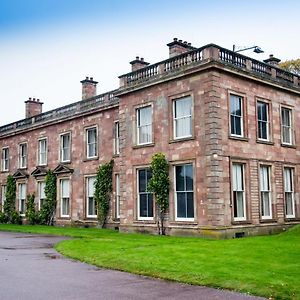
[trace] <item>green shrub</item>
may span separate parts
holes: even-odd
[[[44,202],[38,215],[40,224],[49,225],[54,225],[54,221],[56,209],[56,177],[52,170],[48,170],[45,181],[45,194],[46,198]]]
[[[8,219],[5,213],[1,212],[0,213],[0,224],[7,223]]]
[[[109,209],[110,198],[112,190],[112,182],[113,164],[113,160],[112,160],[108,163],[106,163],[100,166],[99,167],[97,173],[95,184],[95,191],[94,196],[97,203],[97,208],[98,224],[103,228],[105,224],[107,216]]]
[[[20,212],[14,211],[13,210],[11,217],[11,222],[12,224],[16,224],[21,225],[22,223],[22,219],[19,213]]]
[[[14,210],[15,212],[16,193],[16,184],[15,180],[12,175],[8,175],[7,180],[7,185],[5,197],[6,200],[5,200],[3,208],[4,209],[4,213],[7,219],[7,223],[13,223],[13,219],[12,221]]]
[[[26,209],[26,213],[25,216],[27,220],[30,225],[38,224],[39,222],[39,215],[37,211],[36,210],[35,201],[34,203],[35,197],[35,195],[33,194],[29,195],[27,195]]]

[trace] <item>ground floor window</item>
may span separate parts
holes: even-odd
[[[61,179],[60,182],[60,186],[61,204],[61,216],[64,217],[69,217],[70,201],[70,180],[68,179]]]
[[[240,163],[234,163],[232,167],[232,179],[233,201],[233,210],[234,220],[237,221],[246,220],[246,204],[245,193],[244,172],[244,165]]]
[[[260,184],[261,204],[261,215],[262,219],[271,219],[272,217],[272,209],[271,194],[270,173],[270,167],[268,166],[260,166]]]
[[[97,217],[97,206],[96,201],[94,197],[94,193],[95,189],[94,185],[96,178],[97,177],[87,177],[86,182],[86,197],[87,203],[87,217]]]
[[[289,168],[287,167],[285,168],[284,169],[284,178],[285,206],[285,213],[287,218],[294,218],[295,216],[295,209],[294,190],[294,172],[293,168]]]
[[[39,209],[41,209],[42,208],[44,203],[45,203],[46,198],[45,193],[45,181],[39,181],[38,184],[38,193]]]
[[[141,219],[153,219],[153,194],[149,192],[148,193],[147,187],[148,183],[152,176],[151,172],[149,168],[144,168],[146,169],[140,169],[137,171],[138,193],[138,218]]]
[[[175,200],[176,220],[194,220],[194,190],[193,185],[194,187],[193,164],[185,164],[183,165],[179,165],[175,166]]]
[[[26,207],[26,184],[24,183],[19,183],[18,188],[19,205],[19,209],[20,215],[24,216],[25,215]]]

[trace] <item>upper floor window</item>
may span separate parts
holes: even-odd
[[[19,145],[19,168],[26,168],[27,166],[27,143],[23,143]]]
[[[97,128],[95,127],[91,128],[86,129],[86,150],[87,158],[93,158],[97,157],[98,153],[97,133]]]
[[[270,173],[270,167],[268,166],[260,166],[260,184],[261,204],[261,215],[262,219],[271,219],[272,217],[272,211],[271,194]]]
[[[269,104],[264,102],[258,101],[257,104],[257,112],[258,132],[258,139],[262,140],[269,141],[270,124],[269,117]]]
[[[114,154],[117,155],[120,153],[120,137],[119,126],[119,122],[117,122],[119,121],[115,122],[114,127]]]
[[[174,139],[190,137],[192,136],[192,101],[191,97],[184,97],[186,98],[177,99],[173,101],[173,121]]]
[[[148,193],[147,187],[148,183],[152,176],[152,174],[149,168],[145,168],[147,169],[142,169],[138,170],[138,213],[139,219],[152,219],[153,217],[153,194],[149,192]]]
[[[281,110],[281,127],[282,139],[282,143],[285,144],[289,145],[293,144],[292,131],[292,110],[288,108],[284,107],[282,107]]]
[[[94,193],[95,189],[94,185],[95,183],[96,177],[87,177],[86,182],[86,192],[87,210],[87,217],[97,217],[97,203],[94,197]]]
[[[60,182],[60,195],[61,199],[60,203],[61,207],[61,216],[64,217],[69,217],[70,203],[70,180],[68,179],[61,179]]]
[[[137,109],[137,144],[140,145],[147,144],[152,142],[152,109],[151,105],[146,107],[142,107]]]
[[[24,183],[19,183],[18,188],[19,207],[19,209],[20,215],[24,216],[25,215],[26,207],[26,184]]]
[[[45,138],[38,140],[38,165],[46,165],[47,163],[47,139]]]
[[[64,134],[60,135],[60,161],[63,162],[69,162],[71,158],[71,134],[69,133]]]
[[[44,203],[45,203],[46,198],[45,191],[45,181],[39,181],[38,184],[38,193],[39,209],[41,209],[42,208]]]
[[[240,163],[234,163],[232,167],[232,179],[233,201],[233,207],[234,213],[233,211],[234,219],[235,221],[239,221],[246,220],[246,205],[245,192],[244,171],[244,165]]]
[[[287,167],[285,168],[284,169],[284,193],[285,199],[285,213],[287,218],[294,218],[295,216],[295,208],[294,189],[294,169],[292,168]]]
[[[9,148],[7,147],[8,148],[4,148],[2,149],[1,170],[4,171],[8,171],[9,169]]]
[[[239,96],[234,95],[230,95],[230,132],[232,136],[243,137],[244,135],[243,120],[244,116],[243,107],[243,98]]]
[[[193,164],[186,164],[184,165],[179,165],[175,166],[175,198],[176,216],[176,220],[182,221],[185,220],[190,221],[194,220],[194,187]]]

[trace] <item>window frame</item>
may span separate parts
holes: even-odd
[[[228,108],[229,116],[229,136],[235,138],[242,138],[240,139],[246,138],[246,130],[245,126],[246,114],[246,100],[245,96],[238,93],[233,92],[229,92],[229,110]],[[241,116],[236,115],[232,115],[231,110],[231,103],[232,97],[236,97],[240,99],[241,107]],[[240,135],[238,134],[232,133],[231,118],[233,116],[240,117],[241,134]]]
[[[194,222],[195,220],[196,213],[195,196],[195,184],[196,180],[195,175],[195,167],[193,162],[181,162],[183,163],[174,164],[173,167],[174,179],[173,177],[174,183],[174,197],[175,221],[184,222]],[[179,167],[186,166],[190,166],[188,165],[192,166],[193,182],[193,190],[191,190],[177,191],[176,182],[176,168]],[[193,218],[188,217],[184,218],[182,217],[178,217],[177,210],[178,203],[177,202],[177,192],[183,192],[188,193],[192,192],[193,194]]]
[[[232,211],[233,221],[236,222],[243,222],[247,220],[247,196],[246,175],[246,164],[245,162],[237,161],[233,161],[231,165],[231,177],[232,203]],[[242,178],[241,182],[243,186],[242,190],[235,190],[234,185],[234,165],[240,165],[242,168]],[[242,217],[235,217],[235,209],[238,213],[238,209],[236,204],[237,196],[235,196],[234,192],[242,192],[243,208],[243,212],[244,216]]]
[[[71,159],[72,137],[70,130],[69,132],[66,132],[59,134],[59,159],[61,163],[67,163],[71,162]],[[68,150],[69,155],[69,159],[63,159],[63,138],[68,135],[69,135],[69,152]]]
[[[70,178],[66,177],[59,179],[59,184],[60,208],[60,214],[61,218],[68,218],[70,217],[71,207],[71,182]],[[69,183],[69,197],[63,197],[63,191],[62,189],[63,185],[62,181],[68,181]],[[68,199],[68,214],[63,214],[63,199]]]
[[[153,143],[153,107],[152,103],[143,105],[135,108],[135,112],[136,124],[135,128],[136,136],[136,145],[139,146],[148,145]],[[146,109],[150,109],[151,123],[145,124],[141,126],[140,123],[140,111]],[[150,137],[150,141],[142,142],[140,140],[140,131],[142,127],[147,127],[149,126],[150,127],[150,131],[149,131],[151,135]]]
[[[260,164],[259,167],[259,181],[260,201],[260,216],[262,220],[266,220],[271,219],[273,218],[272,203],[272,184],[271,180],[272,176],[272,166],[264,164]],[[267,177],[268,183],[268,189],[262,189],[262,184],[263,186],[262,179],[262,171],[261,173],[262,168],[267,168],[267,173],[268,179]],[[263,195],[266,194],[267,192],[269,203],[269,207],[270,214],[269,216],[265,215],[263,215],[264,200],[265,200]]]
[[[94,194],[95,194],[95,189],[93,195],[93,199],[95,207],[94,210],[95,210],[95,214],[89,214],[89,209],[90,207],[89,202],[90,198],[89,191],[89,180],[93,179],[96,180],[96,175],[88,175],[90,176],[85,176],[85,190],[86,208],[86,217],[89,218],[93,218],[93,219],[97,218],[97,206]]]
[[[139,172],[141,171],[145,171],[146,169],[146,173],[147,175],[147,170],[151,170],[149,166],[143,166],[145,167],[140,167],[136,169],[136,180],[137,186],[136,184],[137,206],[137,219],[140,221],[153,221],[154,219],[155,213],[154,215],[155,210],[155,206],[154,197],[153,193],[147,191],[147,185],[149,181],[147,179],[146,190],[145,192],[140,192],[139,189]],[[142,193],[147,195],[147,201],[149,195],[152,195],[152,212],[153,216],[151,217],[145,217],[140,215],[140,196]],[[149,213],[149,209],[147,209],[148,215]]]
[[[28,165],[28,144],[27,142],[23,142],[18,145],[18,161],[19,169],[26,169]],[[23,146],[24,148],[23,150],[26,149],[26,153],[27,154],[23,155],[22,151]]]
[[[18,209],[20,216],[24,217],[26,213],[26,203],[27,187],[27,183],[25,182],[19,182],[17,183],[18,189],[18,194],[17,192],[18,200]],[[24,194],[24,199],[23,197],[22,199],[21,190],[20,186],[24,186],[25,191]],[[20,209],[24,208],[24,212]]]
[[[172,116],[173,136],[173,140],[176,140],[189,139],[193,137],[194,130],[193,129],[193,125],[194,107],[194,103],[193,98],[191,94],[185,94],[187,95],[183,95],[180,97],[172,98]],[[185,99],[190,99],[190,115],[180,116],[182,117],[176,117],[176,111],[177,113],[176,106],[176,102],[178,102],[183,100]],[[186,135],[180,136],[177,135],[177,121],[185,118],[189,118],[190,122],[190,134]]]
[[[270,142],[271,140],[271,103],[268,101],[264,100],[260,98],[257,98],[256,103],[256,108],[257,132],[257,140],[261,142]],[[260,103],[266,105],[267,111],[267,120],[260,120],[259,117],[258,106]],[[260,125],[259,127],[260,122],[264,122],[266,124],[267,132],[266,131],[267,139],[259,137],[260,133]]]
[[[121,174],[117,173],[115,175],[115,215],[116,219],[120,219],[120,201],[121,197],[120,190],[120,175]]]
[[[4,212],[4,204],[6,200],[6,196],[7,186],[8,185],[4,184],[2,185],[1,186],[1,211]]]
[[[114,140],[113,138],[114,143],[113,148],[114,146],[113,151],[114,149],[113,154],[115,155],[119,155],[120,153],[120,130],[119,121],[115,121],[114,124]]]
[[[8,172],[9,170],[10,161],[9,152],[9,148],[8,146],[1,148],[1,171],[4,172]],[[4,157],[4,153],[7,153],[7,157]]]
[[[38,166],[46,166],[48,162],[48,141],[47,137],[43,137],[38,139],[38,147],[37,158],[37,162]],[[41,147],[41,142],[45,142],[45,151],[44,153],[45,157],[45,161],[43,164],[41,161],[41,154],[42,156]]]
[[[295,168],[290,166],[284,166],[283,169],[283,181],[284,199],[284,214],[286,219],[294,219],[296,216],[296,212],[295,193]],[[285,170],[290,170],[291,172],[291,191],[286,191],[285,172]],[[293,213],[292,215],[288,215],[287,212],[287,193],[290,193],[291,195],[292,207]]]
[[[288,106],[282,105],[280,105],[280,120],[281,140],[281,144],[285,146],[293,146],[294,144],[294,115],[293,108]],[[283,125],[283,119],[282,115],[284,110],[290,111],[289,112],[290,127],[286,126]],[[285,142],[284,139],[284,134],[285,132],[284,127],[285,127],[289,128],[290,142]]]
[[[89,159],[96,159],[98,158],[99,144],[99,139],[98,126],[94,125],[96,126],[92,126],[85,128],[85,148],[86,158]],[[89,143],[89,136],[88,132],[92,130],[95,130],[95,142],[93,143]],[[94,146],[95,144],[95,155],[90,155],[89,150],[89,146],[93,144]]]

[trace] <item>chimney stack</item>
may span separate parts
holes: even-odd
[[[280,61],[281,61],[281,60],[273,56],[273,54],[270,54],[268,59],[263,60],[264,62],[269,64],[273,66],[278,66]]]
[[[169,48],[169,56],[170,58],[181,54],[192,50],[193,50],[197,49],[191,45],[192,44],[185,41],[179,40],[176,37],[175,39],[174,37],[173,42],[167,44],[167,45]]]
[[[94,81],[93,78],[93,77],[86,77],[84,80],[80,81],[82,84],[82,100],[84,100],[93,97],[97,95],[97,86],[98,82]]]
[[[41,101],[39,99],[28,97],[30,98],[26,101],[25,102],[25,118],[29,118],[37,115],[42,113],[42,108],[43,102],[39,102]]]
[[[134,71],[142,68],[148,65],[149,65],[149,63],[144,61],[144,58],[139,58],[139,56],[136,56],[136,59],[130,62],[130,63],[132,66],[132,71]]]

